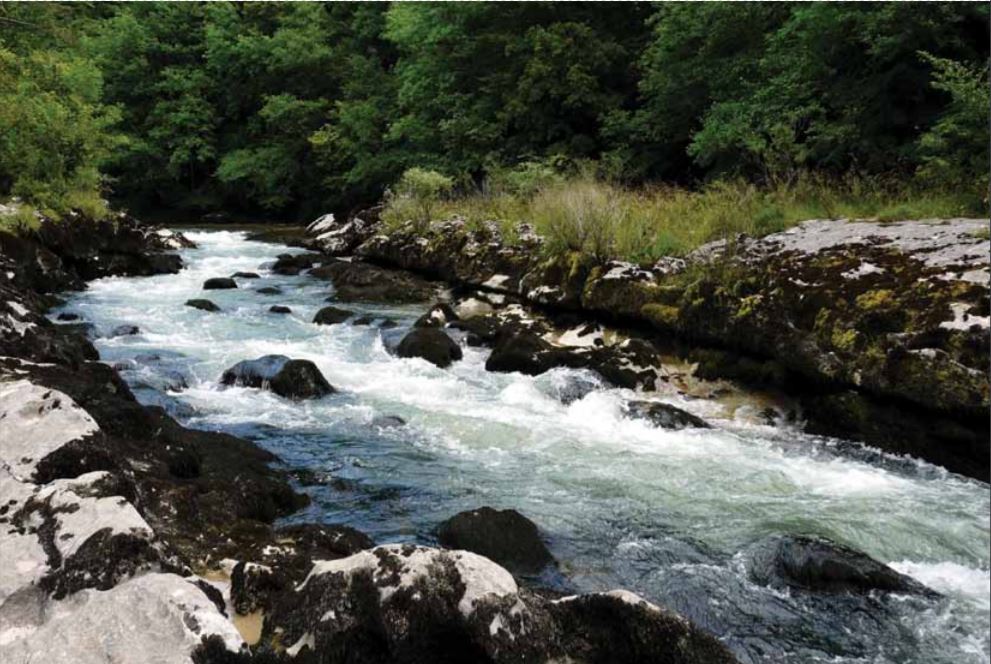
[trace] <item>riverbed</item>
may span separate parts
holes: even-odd
[[[332,284],[305,275],[281,277],[267,269],[278,254],[301,250],[247,239],[247,231],[210,230],[186,233],[199,247],[181,251],[187,266],[179,275],[98,279],[52,314],[70,310],[90,322],[102,360],[117,365],[141,402],[163,406],[187,426],[230,432],[259,442],[296,473],[313,504],[290,519],[344,523],[368,533],[377,543],[405,541],[433,544],[436,524],[459,511],[483,505],[517,509],[539,524],[561,568],[531,581],[565,592],[626,588],[682,613],[725,640],[742,661],[809,662],[987,662],[991,656],[991,597],[989,567],[991,496],[988,485],[918,461],[840,445],[833,440],[805,435],[797,427],[764,425],[747,418],[728,417],[718,402],[669,395],[662,398],[709,421],[715,428],[666,431],[623,416],[621,405],[633,392],[604,387],[566,405],[554,395],[574,371],[559,368],[538,377],[486,372],[486,349],[465,347],[463,360],[444,370],[418,359],[397,359],[387,350],[430,305],[339,304],[358,313],[398,322],[394,329],[348,325],[318,326],[309,321],[333,291]],[[821,535],[866,552],[944,594],[940,600],[898,596],[828,597],[774,590],[754,584],[745,571],[746,551],[766,537],[784,533]],[[315,401],[290,402],[265,391],[219,385],[220,373],[238,361],[275,353],[313,361],[339,393]],[[201,291],[203,280],[240,271],[257,271],[261,279],[239,279],[239,289]],[[211,298],[222,310],[212,314],[183,305],[188,298]],[[137,335],[105,337],[121,323],[139,326]],[[374,418],[393,415],[405,419],[406,426],[379,426]],[[274,303],[292,308],[288,316],[268,312]],[[278,286],[283,295],[258,294],[261,286]]]

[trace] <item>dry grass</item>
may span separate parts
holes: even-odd
[[[494,221],[501,226],[510,240],[518,223],[529,222],[546,238],[549,252],[580,251],[598,259],[615,258],[649,263],[663,256],[684,254],[709,241],[743,234],[759,236],[782,230],[804,220],[818,218],[851,218],[892,220],[986,214],[983,203],[964,195],[872,180],[805,177],[792,184],[763,188],[741,181],[723,181],[695,190],[666,186],[630,189],[586,178],[577,178],[544,186],[528,196],[491,190],[432,202],[433,221],[459,216],[472,225]],[[396,208],[384,216],[391,222],[400,222],[405,215]]]

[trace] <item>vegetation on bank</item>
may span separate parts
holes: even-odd
[[[595,162],[602,178],[649,208],[702,205],[717,199],[773,199],[771,218],[792,216],[780,199],[820,181],[900,182],[915,193],[923,179],[930,190],[986,197],[988,128],[988,6],[978,3],[326,3],[33,3],[0,2],[0,200],[14,195],[55,214],[74,206],[99,212],[104,196],[131,206],[203,213],[220,210],[298,219],[373,203],[408,169],[418,166],[452,178],[452,191],[474,191],[520,164]],[[688,246],[679,236],[650,242],[650,246]]]
[[[527,163],[519,168],[498,173],[480,189],[456,194],[451,177],[422,169],[409,169],[387,196],[382,216],[387,226],[396,227],[411,220],[421,232],[431,223],[453,218],[463,218],[472,229],[495,221],[504,237],[512,243],[521,223],[527,223],[546,239],[546,249],[552,253],[579,252],[600,261],[615,258],[639,262],[653,262],[663,256],[682,255],[707,242],[742,234],[758,236],[782,230],[807,219],[848,218],[891,220],[983,215],[984,203],[974,195],[945,190],[917,181],[910,183],[873,178],[828,178],[806,174],[789,181],[760,186],[739,179],[716,181],[695,190],[665,185],[631,188],[597,178],[591,171],[563,176],[545,164]]]

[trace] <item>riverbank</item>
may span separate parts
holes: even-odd
[[[548,256],[541,238],[523,225],[509,242],[494,224],[473,229],[461,221],[385,226],[378,223],[378,209],[340,223],[327,216],[311,225],[311,246],[332,255],[354,255],[373,263],[403,268],[465,286],[513,297],[531,306],[649,329],[657,340],[688,344],[699,377],[721,377],[784,390],[800,398],[808,431],[867,442],[892,452],[912,454],[982,480],[988,479],[988,256],[987,221],[962,219],[906,222],[813,221],[781,233],[708,244],[681,258],[663,259],[650,266],[611,261],[600,265],[578,253]]]
[[[306,523],[277,527],[273,522],[305,505],[272,454],[235,436],[180,427],[163,409],[139,404],[119,373],[129,366],[101,363],[88,335],[116,338],[141,334],[137,325],[122,325],[98,331],[64,310],[57,326],[44,313],[61,300],[53,293],[82,287],[91,278],[175,273],[183,265],[173,250],[193,246],[185,237],[122,217],[112,222],[49,226],[21,237],[0,235],[3,256],[0,407],[3,437],[3,560],[12,561],[0,584],[0,644],[5,658],[23,659],[43,654],[51,661],[144,661],[153,654],[170,662],[274,661],[432,661],[443,655],[458,661],[540,661],[562,657],[602,661],[735,662],[720,641],[676,615],[625,591],[561,598],[522,586],[501,566],[471,552],[410,545],[374,548],[371,539],[349,527]],[[469,531],[464,546],[484,550],[489,537]],[[520,537],[534,539],[536,530],[524,520]]]

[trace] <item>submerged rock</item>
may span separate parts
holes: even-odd
[[[462,359],[463,354],[461,348],[446,334],[442,330],[435,328],[415,328],[406,335],[399,343],[395,351],[397,356],[403,358],[411,358],[416,357],[424,359],[441,368],[445,368],[449,366],[455,361]]]
[[[316,562],[304,581],[282,596],[265,618],[260,647],[264,650],[278,646],[294,657],[320,656],[323,661],[377,663],[438,661],[492,663],[564,661],[611,662],[670,662],[674,664],[729,663],[737,661],[722,644],[681,617],[646,602],[632,593],[619,592],[551,601],[518,586],[510,573],[487,558],[465,551],[447,551],[412,545],[383,545],[339,560]]]
[[[216,312],[220,311],[220,307],[210,300],[206,299],[190,299],[185,302],[185,306],[187,306],[209,312]]]
[[[373,418],[370,424],[375,427],[384,428],[392,428],[404,426],[406,425],[406,421],[401,417],[394,415],[380,415]]]
[[[57,320],[62,321],[74,321],[79,320],[80,316],[75,313],[64,312],[57,315]]]
[[[697,416],[674,406],[660,402],[639,400],[626,402],[623,407],[624,412],[628,417],[646,420],[658,427],[675,430],[692,427],[697,428],[710,428],[709,424]]]
[[[438,529],[438,541],[447,548],[462,549],[484,556],[515,573],[526,574],[536,574],[555,561],[540,536],[537,525],[514,509],[498,510],[486,506],[473,510],[461,512],[441,523]]]
[[[260,275],[254,272],[248,272],[238,271],[233,274],[231,278],[255,279],[259,279]]]
[[[234,289],[238,288],[237,284],[232,278],[226,277],[215,277],[206,280],[203,285],[203,290],[226,289]]]
[[[864,553],[822,538],[798,536],[779,536],[760,543],[750,554],[748,565],[749,574],[756,582],[775,587],[793,587],[812,591],[866,593],[873,590],[930,595],[934,592],[911,578],[898,572]]]
[[[123,324],[115,327],[111,330],[108,336],[110,337],[129,336],[139,334],[140,330],[138,326],[130,324]]]
[[[268,355],[257,359],[241,361],[223,373],[220,382],[225,385],[234,385],[265,388],[281,396],[293,399],[319,398],[336,391],[326,380],[314,363],[308,360],[291,359],[281,355]]]
[[[276,261],[271,270],[277,274],[293,276],[299,274],[302,270],[307,269],[325,260],[324,255],[308,253],[295,255],[289,254],[282,254],[278,256]]]
[[[322,325],[330,325],[339,324],[344,322],[353,315],[353,312],[331,306],[320,308],[314,317],[313,322]]]
[[[271,313],[282,314],[290,314],[292,310],[289,307],[281,305],[273,305],[267,310]]]
[[[267,286],[256,289],[257,293],[265,295],[279,295],[283,292],[280,288],[271,286]]]

